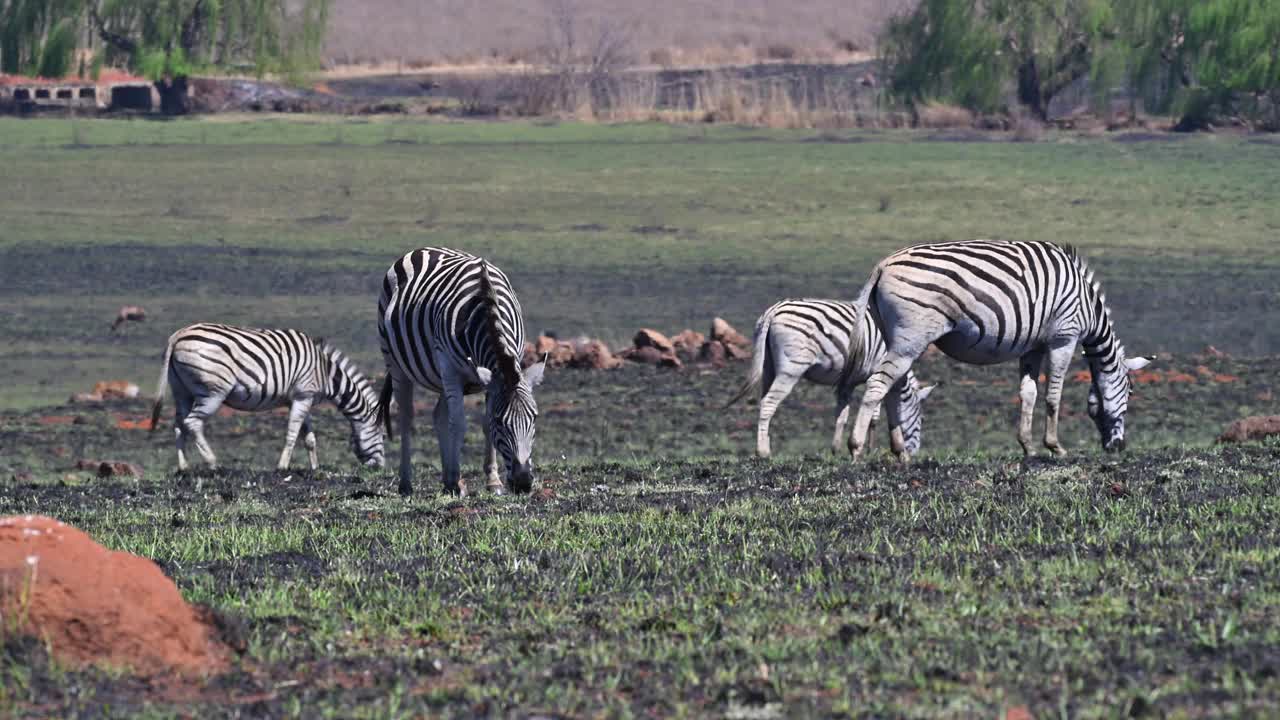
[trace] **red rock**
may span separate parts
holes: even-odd
[[[671,352],[663,352],[652,346],[630,348],[619,353],[618,357],[629,361],[669,368],[680,368],[683,364],[678,357]]]
[[[638,331],[633,340],[634,347],[638,349],[640,348],[651,347],[656,349],[662,353],[670,353],[674,351],[674,347],[672,341],[666,336],[655,330],[646,328]]]
[[[701,346],[698,357],[700,362],[708,363],[715,367],[722,367],[726,364],[727,358],[725,347],[721,342],[714,340],[708,340]]]
[[[691,329],[686,329],[671,338],[671,342],[676,353],[684,359],[689,360],[695,359],[699,353],[706,340],[704,335]]]
[[[578,347],[570,363],[571,367],[596,370],[613,369],[619,367],[623,364],[623,360],[612,353],[606,344],[598,340],[591,340]]]
[[[744,336],[735,329],[726,321],[719,317],[715,317],[712,322],[710,335],[711,339],[717,340],[726,345],[726,348],[732,346],[749,347],[751,343],[749,339]]]

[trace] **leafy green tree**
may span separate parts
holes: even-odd
[[[913,12],[890,21],[883,38],[891,93],[911,103],[927,98],[947,100],[980,112],[997,109],[1012,88],[1018,101],[1043,119],[1054,96],[1090,73],[1094,48],[1109,30],[1107,24],[1111,14],[1111,0],[923,0]]]
[[[78,43],[94,37],[102,61],[130,67],[154,77],[186,75],[197,67],[247,66],[258,72],[291,72],[318,65],[328,18],[330,0],[0,0],[0,71],[18,73],[67,74]]]
[[[1280,126],[1276,105],[1280,104],[1280,3],[1276,0],[1149,0],[1117,4],[1113,21],[1117,40],[1101,55],[1094,69],[1095,89],[1109,88],[1122,79],[1151,112],[1180,114],[1180,129],[1198,129],[1209,125],[1217,115],[1240,113],[1256,116],[1269,109],[1271,127]]]

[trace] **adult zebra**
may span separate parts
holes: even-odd
[[[193,438],[198,452],[210,467],[216,467],[216,457],[203,433],[205,422],[224,404],[240,410],[257,411],[285,405],[291,406],[285,445],[276,469],[287,470],[298,435],[302,432],[312,471],[319,465],[309,411],[316,400],[329,397],[352,425],[352,446],[359,461],[369,466],[383,466],[383,437],[377,421],[377,399],[370,385],[353,363],[336,349],[297,330],[248,328],[203,322],[183,328],[169,338],[152,413],[151,430],[157,429],[165,390],[171,385],[175,404],[175,425],[179,470],[189,468],[184,449],[188,438]]]
[[[1048,358],[1047,417],[1044,445],[1056,455],[1066,454],[1058,439],[1058,416],[1064,380],[1077,343],[1082,344],[1093,376],[1087,407],[1107,452],[1124,449],[1124,422],[1130,390],[1129,371],[1147,366],[1150,358],[1128,358],[1113,331],[1109,308],[1091,269],[1073,247],[1041,242],[979,240],[918,245],[901,250],[879,262],[856,301],[860,313],[872,312],[884,336],[887,351],[869,380],[849,441],[849,449],[856,458],[861,452],[869,422],[890,386],[901,378],[931,342],[951,357],[972,364],[993,364],[1019,358],[1021,370],[1019,440],[1025,454],[1031,455],[1033,413],[1041,367]],[[857,367],[861,345],[853,345],[846,373]]]
[[[520,357],[523,351],[523,320],[520,305],[504,272],[475,255],[440,247],[430,247],[411,251],[391,265],[385,276],[378,306],[381,347],[388,372],[379,400],[379,413],[390,431],[389,405],[393,394],[400,410],[400,494],[412,494],[411,443],[414,385],[422,385],[440,394],[433,415],[442,458],[444,490],[465,495],[465,485],[460,483],[460,459],[465,430],[464,395],[486,390],[485,472],[489,488],[501,493],[503,486],[497,470],[497,454],[505,460],[511,490],[529,492],[534,478],[531,456],[537,410],[532,390],[543,379],[545,364],[540,362],[522,371]]]
[[[838,451],[849,413],[849,402],[854,386],[864,383],[885,351],[879,329],[869,314],[862,315],[862,333],[852,332],[859,317],[853,303],[827,299],[787,299],[774,304],[761,315],[755,326],[752,365],[746,382],[725,407],[733,405],[758,384],[761,388],[757,437],[757,455],[763,458],[771,456],[769,424],[779,407],[802,377],[818,384],[837,386],[837,417],[832,449]],[[920,387],[914,373],[909,371],[888,393],[892,450],[904,461],[917,452],[921,443],[922,403],[936,386]],[[840,385],[849,347],[854,340],[863,344],[862,363],[847,379],[846,384]]]

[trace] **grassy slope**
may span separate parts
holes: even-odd
[[[46,666],[40,648],[8,639],[0,647],[0,707],[56,716],[178,712],[197,701],[205,714],[370,717],[528,713],[702,715],[742,711],[972,717],[1027,704],[1036,716],[1102,717],[1136,709],[1187,717],[1279,713],[1276,447],[1216,451],[1163,445],[1204,445],[1230,417],[1274,410],[1275,361],[1190,356],[1206,343],[1244,352],[1275,353],[1277,331],[1263,321],[1274,298],[1276,146],[1217,139],[1141,144],[1073,140],[1033,145],[921,142],[922,135],[863,135],[867,143],[803,142],[814,134],[714,128],[308,123],[82,123],[75,149],[69,123],[0,121],[0,164],[23,169],[0,179],[0,360],[7,372],[0,407],[47,406],[107,375],[153,383],[165,335],[183,323],[206,318],[304,327],[337,339],[373,369],[371,309],[378,275],[399,251],[428,242],[460,243],[488,254],[515,276],[533,328],[591,331],[621,342],[640,324],[673,329],[721,313],[744,329],[777,295],[853,293],[876,256],[914,240],[988,235],[1077,241],[1094,258],[1131,347],[1179,350],[1163,367],[1187,372],[1195,381],[1142,385],[1129,422],[1135,453],[1102,459],[1083,413],[1083,384],[1069,384],[1063,433],[1074,459],[1019,467],[1013,456],[1014,367],[971,368],[930,357],[920,373],[947,383],[929,402],[925,459],[906,470],[876,460],[857,467],[827,459],[830,392],[804,385],[775,422],[776,463],[747,462],[755,409],[710,410],[733,391],[741,373],[556,372],[540,393],[540,493],[528,498],[434,498],[435,443],[419,442],[420,495],[408,503],[389,497],[391,480],[351,468],[341,421],[327,410],[317,424],[326,473],[285,478],[259,470],[275,457],[282,417],[217,418],[210,438],[232,470],[203,480],[171,479],[172,436],[115,428],[146,413],[146,402],[0,414],[0,514],[41,511],[81,526],[108,545],[155,558],[191,598],[239,618],[248,649],[238,672],[171,703],[144,684]],[[120,483],[67,472],[78,457],[140,461],[147,477]],[[112,339],[104,331],[116,305],[142,302],[153,319]],[[476,476],[475,423],[466,473]]]
[[[1280,220],[1273,189],[1280,183],[1280,147],[1233,138],[1134,143],[1066,138],[1046,143],[921,142],[927,136],[895,134],[836,136],[714,127],[383,123],[269,120],[219,122],[19,121],[0,119],[0,162],[13,169],[1,182],[0,359],[17,377],[0,391],[0,406],[46,405],[107,376],[151,384],[167,333],[192,321],[211,319],[266,325],[294,324],[335,340],[372,371],[378,363],[371,313],[380,273],[404,250],[431,243],[461,246],[488,256],[514,276],[532,331],[587,332],[621,344],[640,326],[701,328],[717,313],[746,330],[769,302],[786,295],[852,296],[875,259],[900,246],[921,241],[989,236],[1075,242],[1086,250],[1109,292],[1123,338],[1135,352],[1197,350],[1208,344],[1247,355],[1277,352],[1280,329],[1255,320],[1276,302],[1274,239]],[[152,320],[113,339],[104,332],[115,308],[127,301],[148,306]]]
[[[190,481],[27,483],[0,494],[0,513],[40,511],[74,522],[109,545],[155,558],[191,597],[239,618],[247,652],[239,670],[178,703],[206,705],[200,714],[371,717],[529,713],[701,716],[747,709],[792,715],[989,716],[1025,704],[1038,716],[1106,717],[1132,707],[1184,717],[1280,712],[1277,657],[1277,499],[1271,488],[1280,457],[1274,447],[1222,452],[1169,451],[1029,466],[985,461],[922,462],[906,471],[876,461],[858,468],[807,457],[774,462],[653,461],[547,465],[540,492],[531,498],[402,501],[384,496],[385,484],[354,484],[349,472],[291,479],[240,469],[193,486]],[[166,715],[164,696],[96,673],[54,673],[42,666],[38,648],[7,645],[2,704],[53,715],[131,713],[144,703]]]

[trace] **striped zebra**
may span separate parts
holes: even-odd
[[[532,390],[543,380],[545,364],[540,362],[522,371],[520,360],[525,340],[521,308],[507,277],[500,269],[471,254],[437,246],[408,252],[387,270],[378,304],[380,344],[388,372],[380,397],[379,412],[390,432],[390,403],[393,395],[400,411],[400,494],[412,494],[411,440],[414,386],[419,384],[439,394],[433,414],[442,460],[444,490],[465,495],[465,484],[460,483],[460,460],[465,430],[464,395],[486,391],[485,450],[484,469],[489,489],[503,492],[496,459],[500,453],[505,463],[511,490],[529,492],[534,478],[531,457],[537,409]]]
[[[979,240],[919,245],[892,254],[878,264],[856,301],[860,314],[869,311],[877,318],[887,349],[868,382],[849,440],[849,450],[858,457],[872,416],[891,385],[899,380],[931,343],[951,357],[972,364],[994,364],[1019,358],[1021,413],[1017,436],[1026,456],[1032,454],[1032,423],[1039,376],[1047,358],[1048,376],[1046,397],[1047,421],[1043,444],[1057,456],[1066,454],[1058,439],[1059,408],[1065,377],[1078,343],[1082,345],[1093,376],[1087,411],[1096,424],[1104,450],[1116,451],[1124,448],[1124,422],[1130,389],[1129,372],[1147,366],[1151,358],[1129,358],[1115,335],[1107,303],[1094,274],[1074,248],[1041,242]],[[853,345],[849,365],[856,368],[861,346]]]
[[[246,328],[205,322],[183,328],[169,338],[152,413],[151,430],[157,429],[166,387],[171,387],[175,405],[175,425],[179,470],[188,469],[185,448],[188,437],[194,440],[197,451],[210,467],[216,467],[216,457],[203,433],[206,421],[224,404],[240,410],[258,411],[286,405],[291,406],[284,449],[276,466],[280,470],[287,470],[299,434],[303,433],[312,471],[319,466],[309,410],[317,399],[329,398],[352,424],[351,444],[359,461],[367,466],[383,466],[383,437],[377,421],[377,398],[368,381],[348,358],[332,347],[295,330]]]
[[[885,351],[878,327],[869,315],[862,316],[863,331],[855,335],[852,331],[858,319],[854,303],[821,299],[787,299],[774,304],[760,316],[755,325],[752,365],[746,382],[726,407],[736,403],[758,384],[761,388],[757,437],[757,455],[765,459],[770,456],[769,424],[778,408],[802,377],[820,385],[837,386],[837,417],[832,450],[838,451],[849,413],[849,403],[854,386],[863,383]],[[890,393],[889,404],[892,450],[904,461],[917,452],[921,443],[922,403],[936,386],[920,387],[914,373],[908,372]],[[852,374],[845,385],[840,384],[850,342],[855,339],[869,347],[857,372]],[[871,425],[878,419],[879,407]]]

